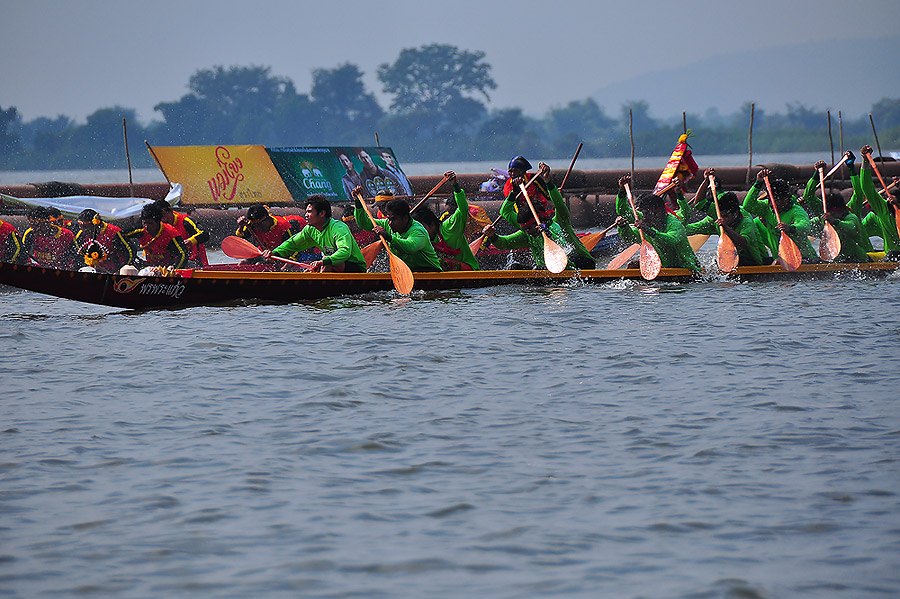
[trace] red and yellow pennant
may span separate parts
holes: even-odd
[[[666,166],[663,170],[654,189],[654,193],[658,193],[669,185],[675,177],[678,177],[681,187],[698,172],[699,168],[692,156],[692,152],[687,142],[687,140],[691,133],[689,129],[688,132],[680,136],[677,144]]]

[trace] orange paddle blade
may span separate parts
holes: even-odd
[[[551,239],[546,233],[542,232],[544,243],[544,259],[547,270],[554,274],[564,271],[568,263],[568,257],[564,249]]]
[[[644,241],[641,245],[640,250],[640,270],[642,277],[646,280],[653,280],[659,275],[661,268],[661,260],[655,248],[648,242]]]
[[[618,269],[626,265],[641,248],[641,244],[636,243],[627,248],[612,260],[607,267],[607,269],[612,270]]]
[[[382,242],[380,239],[362,248],[361,251],[365,260],[367,268],[371,267],[372,264],[381,250]]]
[[[738,265],[739,261],[739,253],[733,242],[728,235],[724,233],[720,235],[717,247],[717,262],[721,271],[727,273],[734,272]]]
[[[779,253],[779,262],[786,271],[796,271],[802,262],[802,257],[799,249],[796,244],[786,233],[782,232],[780,238],[778,251]]]
[[[414,284],[414,279],[412,271],[405,262],[388,249],[388,254],[390,262],[390,268],[392,280],[397,291],[403,295],[407,295],[412,291]]]
[[[485,235],[481,235],[469,244],[470,249],[473,255],[477,255],[481,248],[485,239]]]
[[[606,231],[601,231],[588,234],[581,237],[580,236],[580,240],[587,250],[590,251],[596,246],[599,241],[606,237]]]
[[[699,234],[697,235],[693,235],[688,237],[689,242],[693,251],[698,251],[706,242],[710,236],[708,235]]]
[[[235,236],[229,236],[222,240],[221,247],[223,253],[232,258],[243,260],[257,257],[261,255],[262,251],[252,243],[242,238]]]
[[[831,223],[825,222],[823,230],[823,234],[819,249],[819,254],[822,260],[828,262],[832,262],[840,254],[841,248],[841,241],[836,231]]]

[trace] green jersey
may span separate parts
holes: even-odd
[[[387,234],[388,240],[387,242],[392,252],[407,264],[411,270],[441,271],[440,261],[431,242],[427,229],[419,222],[410,217],[408,230],[401,232],[396,232],[391,229],[388,219],[376,219],[374,223],[383,228]],[[373,225],[364,209],[357,205],[354,214],[357,223],[362,230],[373,230]]]
[[[644,231],[644,237],[656,250],[659,255],[662,267],[667,268],[687,268],[698,272],[702,269],[699,262],[690,245],[685,227],[678,218],[666,212],[665,230],[650,228]],[[629,225],[617,227],[620,237],[624,243],[629,244],[638,242],[640,238],[637,229]]]
[[[316,247],[320,248],[323,254],[322,262],[326,265],[341,264],[347,262],[359,265],[364,273],[366,269],[366,263],[359,247],[348,226],[343,222],[331,218],[321,231],[312,225],[307,225],[298,233],[294,235],[274,249],[272,253],[277,256],[284,257],[290,256],[308,248]]]
[[[445,270],[459,270],[459,268],[448,268],[452,262],[460,262],[469,266],[474,270],[479,270],[480,266],[470,248],[465,236],[465,232],[469,214],[467,200],[464,190],[457,185],[453,191],[456,209],[451,215],[441,222],[438,242],[435,247],[444,263],[450,263]]]

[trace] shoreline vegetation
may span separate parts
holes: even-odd
[[[789,101],[783,114],[754,109],[750,100],[733,114],[720,114],[714,107],[696,115],[688,105],[682,119],[654,119],[648,101],[625,100],[619,107],[600,107],[591,97],[552,107],[540,118],[529,117],[518,107],[500,108],[490,104],[490,92],[497,87],[483,52],[463,50],[449,45],[434,44],[401,51],[395,62],[379,65],[376,75],[392,103],[383,108],[362,82],[363,72],[353,63],[314,69],[310,91],[300,94],[290,79],[272,74],[270,66],[218,66],[197,71],[189,78],[189,92],[175,101],[161,101],[153,107],[163,117],[146,124],[139,123],[134,109],[118,106],[99,108],[81,124],[64,115],[23,120],[14,106],[0,106],[0,170],[60,170],[121,168],[125,151],[122,132],[123,118],[128,124],[132,166],[139,169],[155,166],[142,147],[145,138],[155,146],[261,144],[269,147],[371,145],[377,135],[382,145],[391,147],[403,163],[482,161],[517,154],[532,156],[567,156],[583,140],[582,159],[630,157],[633,134],[635,156],[666,156],[685,127],[692,130],[690,141],[696,154],[746,154],[752,111],[754,153],[793,153],[854,148],[873,141],[874,124],[884,152],[900,147],[900,98],[874,98],[869,114],[853,116]]]

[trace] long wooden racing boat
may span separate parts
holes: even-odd
[[[0,283],[35,292],[88,303],[138,310],[226,304],[241,301],[285,303],[338,296],[393,291],[390,273],[341,274],[337,273],[276,272],[216,269],[178,271],[178,277],[136,276],[67,271],[0,262]],[[415,291],[435,291],[486,287],[507,284],[552,285],[578,281],[588,283],[603,283],[621,280],[642,280],[639,269],[591,270],[553,274],[546,271],[526,270],[425,273],[415,273]],[[787,272],[779,266],[741,267],[728,276],[728,280],[790,280],[808,278],[832,278],[841,274],[871,278],[884,277],[900,269],[900,262],[878,262],[865,264],[828,264],[802,265],[797,271]],[[698,275],[686,269],[664,269],[655,282],[689,282],[713,275]]]

